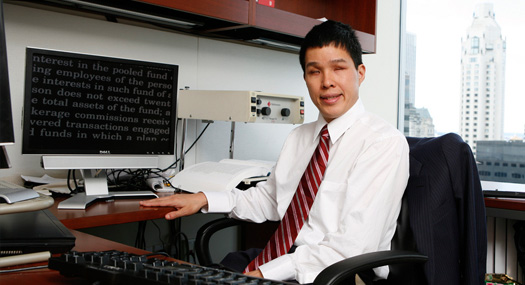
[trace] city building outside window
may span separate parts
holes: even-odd
[[[525,94],[521,70],[525,63],[525,54],[521,48],[525,45],[523,34],[525,23],[521,11],[525,11],[525,1],[519,0],[499,1],[457,0],[405,0],[405,30],[402,53],[405,88],[401,88],[404,92],[404,115],[403,130],[406,136],[423,137],[439,136],[451,132],[459,134],[469,145],[475,155],[481,180],[525,184],[525,161]]]

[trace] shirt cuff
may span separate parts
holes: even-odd
[[[265,279],[278,280],[295,280],[295,272],[293,263],[291,257],[287,254],[272,260],[260,266],[259,269]]]
[[[229,193],[225,192],[202,192],[206,197],[208,202],[208,206],[201,209],[201,213],[228,213],[232,211],[232,207],[230,201]]]

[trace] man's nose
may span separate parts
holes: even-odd
[[[334,86],[334,82],[332,76],[329,72],[325,72],[323,75],[323,80],[322,82],[323,88],[329,88]]]

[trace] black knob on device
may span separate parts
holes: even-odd
[[[261,114],[263,115],[267,115],[266,116],[271,114],[271,108],[269,107],[263,107],[261,110]]]
[[[287,117],[290,116],[290,109],[286,108],[282,108],[284,109],[281,109],[281,114],[283,117]]]

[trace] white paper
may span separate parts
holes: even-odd
[[[205,162],[196,164],[186,168],[172,178],[170,182],[176,188],[189,192],[195,193],[201,191],[229,191],[237,186],[245,178],[261,176],[267,176],[272,169],[274,163],[265,161],[248,160],[248,161],[226,159],[219,162]]]
[[[21,178],[28,182],[38,183],[41,184],[60,183],[66,183],[67,179],[61,179],[52,177],[46,174],[45,173],[42,177],[38,177],[21,175]]]

